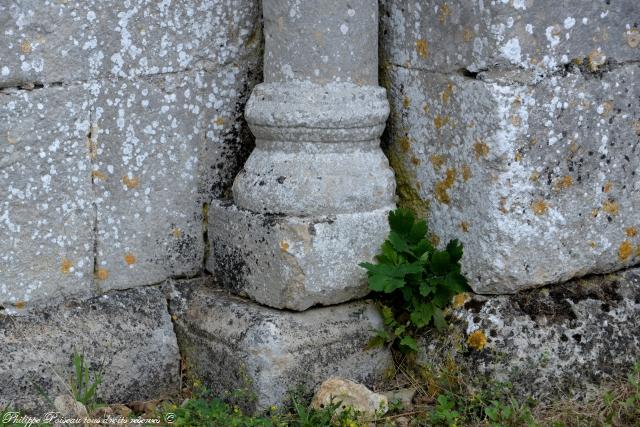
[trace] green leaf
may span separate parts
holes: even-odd
[[[449,272],[445,278],[445,286],[454,294],[465,292],[470,290],[470,288],[465,277],[458,272]]]
[[[365,350],[374,349],[372,348],[380,347],[384,346],[388,337],[383,335],[382,334],[382,333],[387,334],[386,331],[378,331],[378,334],[370,339],[367,343],[365,347]]]
[[[434,310],[433,314],[433,318],[434,324],[436,328],[439,332],[441,332],[446,328],[447,324],[442,310],[436,307]]]
[[[408,336],[405,336],[401,339],[400,344],[401,349],[417,352],[418,349],[416,340],[410,336],[406,335]]]
[[[423,255],[427,255],[424,259],[426,262],[428,259],[428,255],[433,252],[434,249],[430,242],[424,239],[416,244],[410,247],[413,254],[417,257],[422,259]]]
[[[377,274],[371,274],[368,279],[369,288],[374,291],[379,292],[390,293],[398,289],[403,287],[405,283],[402,278],[391,277],[387,275]]]
[[[392,309],[388,306],[382,305],[381,308],[381,314],[385,325],[392,325],[396,323]]]
[[[436,289],[431,280],[424,280],[420,285],[419,289],[420,295],[421,295],[425,297],[432,293],[435,293]]]
[[[431,257],[430,267],[434,274],[439,275],[444,275],[449,271],[451,263],[451,259],[449,253],[445,251],[435,251]]]
[[[396,251],[401,252],[408,253],[413,255],[410,248],[408,244],[403,237],[396,232],[395,231],[391,231],[388,236],[388,240],[393,247]]]
[[[392,244],[387,240],[382,244],[381,248],[382,252],[382,256],[388,260],[391,264],[397,264],[398,262],[398,255]]]
[[[396,232],[401,235],[405,236],[409,234],[413,226],[414,220],[413,214],[409,209],[399,208],[389,213],[389,222],[391,230]]]
[[[414,244],[424,239],[426,235],[428,230],[426,222],[423,220],[419,220],[414,222],[408,235],[408,240],[413,244]]]
[[[463,245],[456,239],[449,242],[446,248],[447,253],[449,254],[453,263],[457,262],[462,258],[463,254]]]
[[[433,316],[435,307],[432,304],[427,303],[421,304],[414,308],[414,309],[411,313],[411,321],[416,327],[421,328],[429,324]]]

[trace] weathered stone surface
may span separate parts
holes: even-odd
[[[377,67],[378,61],[377,34],[378,21],[378,6],[376,1],[366,0],[325,0],[321,2],[310,0],[300,0],[293,2],[286,0],[272,0],[264,2],[265,46],[265,82],[286,82],[308,80],[321,84],[333,82],[349,82],[361,85],[378,85]]]
[[[565,284],[520,293],[513,296],[484,297],[476,295],[462,307],[452,312],[453,323],[445,334],[421,340],[418,362],[437,367],[448,359],[453,361],[465,375],[472,375],[475,380],[485,376],[490,380],[512,383],[516,395],[531,396],[540,401],[549,402],[560,396],[584,396],[592,388],[619,377],[630,370],[640,354],[640,341],[636,332],[640,327],[640,270],[633,269],[619,273],[576,280]]]
[[[50,396],[68,393],[68,385],[73,373],[72,358],[74,353],[83,353],[92,373],[101,372],[103,380],[97,396],[105,402],[125,402],[170,396],[178,391],[180,357],[165,297],[159,289],[143,288],[104,295],[81,303],[69,302],[55,310],[36,311],[24,316],[13,316],[0,313],[0,378],[0,407],[12,406],[36,414],[51,410],[38,391],[38,386]]]
[[[433,71],[454,72],[460,69],[476,72],[495,66],[520,67],[546,73],[575,60],[582,61],[596,69],[608,61],[623,62],[640,59],[640,30],[638,26],[638,6],[636,0],[602,1],[569,0],[565,1],[517,0],[450,0],[426,3],[418,0],[383,0],[381,4],[382,34],[381,42],[387,61],[397,65]]]
[[[393,204],[395,181],[387,160],[378,146],[389,110],[384,88],[370,86],[362,87],[351,84],[273,83],[256,85],[246,108],[246,118],[256,139],[256,147],[234,181],[233,191],[234,201],[239,207],[260,213],[279,213],[304,216],[373,211]]]
[[[257,398],[244,403],[249,409],[262,408],[281,403],[288,398],[287,393],[298,385],[312,389],[329,376],[336,375],[367,384],[375,382],[392,361],[386,349],[363,350],[376,329],[382,328],[382,321],[374,305],[362,302],[313,309],[300,313],[274,310],[227,294],[223,291],[192,283],[175,288],[170,300],[170,310],[175,319],[176,332],[190,375],[199,379],[218,396],[244,388]]]
[[[202,202],[198,193],[198,152],[204,140],[203,121],[204,94],[200,92],[203,76],[201,72],[155,77],[146,80],[116,81],[106,84],[94,84],[98,93],[91,137],[94,159],[93,180],[97,198],[97,282],[102,290],[157,283],[171,276],[196,274],[201,268],[203,260]]]
[[[463,269],[477,293],[509,293],[523,288],[559,282],[590,273],[611,271],[638,263],[640,215],[638,143],[640,139],[639,64],[628,64],[595,74],[577,66],[569,67],[564,74],[542,79],[528,72],[482,72],[474,79],[452,74],[431,73],[394,67],[389,72],[393,115],[388,154],[401,184],[400,193],[409,194],[408,203],[429,203],[429,228],[444,242],[457,236],[465,245]]]
[[[373,392],[363,385],[352,381],[337,377],[331,377],[322,383],[318,388],[311,402],[310,407],[317,410],[327,408],[331,405],[339,404],[338,414],[346,406],[358,412],[369,416],[382,415],[388,411],[388,401],[386,396]]]
[[[21,306],[74,294],[88,296],[92,291],[94,210],[91,183],[91,167],[86,139],[89,128],[88,96],[81,87],[66,88],[54,87],[30,91],[0,91],[0,306]]]
[[[0,3],[0,56],[3,60],[0,66],[0,87],[34,81],[46,83],[80,81],[101,77],[129,77],[182,71],[213,64],[227,64],[242,56],[248,46],[259,42],[260,9],[258,0],[205,0],[199,1],[183,0],[158,2],[150,0],[88,2],[76,0],[69,1],[11,0]]]
[[[258,214],[238,208],[229,202],[214,201],[209,208],[209,237],[211,249],[207,267],[218,279],[223,287],[272,307],[304,310],[316,304],[334,304],[363,296],[368,293],[365,270],[358,266],[360,262],[372,260],[388,233],[387,213],[393,206],[368,212],[307,217],[299,217],[268,214]]]

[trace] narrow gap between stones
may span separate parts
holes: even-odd
[[[93,209],[93,224],[92,228],[93,234],[93,255],[92,288],[99,293],[100,291],[98,283],[96,279],[98,272],[98,204],[97,199],[98,195],[94,173],[96,165],[97,150],[97,146],[93,138],[98,136],[94,134],[93,130],[94,124],[93,122],[94,116],[93,112],[90,108],[89,115],[89,127],[87,135],[87,145],[91,171],[90,176],[93,195],[92,207]]]

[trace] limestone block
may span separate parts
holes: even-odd
[[[90,364],[90,372],[102,374],[102,384],[98,389],[98,398],[104,401],[117,403],[171,396],[178,392],[180,357],[165,297],[158,289],[144,288],[104,295],[81,303],[69,301],[53,310],[36,311],[24,316],[13,316],[0,313],[0,392],[0,407],[5,408],[8,404],[32,414],[43,414],[52,410],[38,392],[38,386],[52,397],[68,393],[68,385],[73,373],[72,358],[74,353],[81,353]]]
[[[596,70],[608,61],[619,63],[640,59],[640,31],[637,27],[638,5],[636,0],[605,1],[503,0],[498,1],[464,0],[426,2],[418,0],[383,0],[381,4],[382,36],[381,41],[386,60],[400,66],[440,72],[454,72],[460,69],[476,72],[498,65],[525,68],[547,73],[573,61],[582,61]]]
[[[607,276],[595,276],[545,288],[527,291],[511,296],[474,297],[452,313],[452,324],[447,333],[419,340],[418,362],[433,366],[440,366],[453,360],[466,378],[479,381],[508,382],[513,385],[513,391],[520,397],[530,396],[541,402],[553,402],[559,397],[583,397],[598,386],[618,379],[632,368],[640,353],[640,343],[635,332],[640,326],[640,270],[632,269]]]
[[[392,206],[368,212],[307,217],[298,217],[273,214],[259,214],[239,208],[228,202],[214,201],[209,208],[209,237],[211,249],[207,265],[208,270],[213,272],[223,287],[272,307],[304,310],[316,304],[329,305],[364,296],[368,293],[366,273],[357,263],[372,260],[389,231],[387,215]]]
[[[337,375],[371,385],[392,362],[388,350],[379,348],[363,350],[376,329],[382,328],[382,321],[374,305],[366,302],[358,302],[324,308],[314,308],[301,313],[274,310],[227,294],[205,286],[179,286],[170,299],[171,314],[175,316],[176,333],[191,376],[198,378],[219,397],[243,388],[252,395],[245,404],[250,410],[283,403],[288,397],[287,393],[298,385],[310,390],[330,376]]]
[[[476,79],[455,75],[432,73],[395,67],[389,74],[392,101],[391,142],[388,153],[401,183],[401,191],[429,204],[429,226],[442,242],[458,237],[465,245],[463,269],[475,291],[481,293],[510,293],[525,288],[563,281],[590,273],[613,271],[639,262],[640,193],[638,145],[640,135],[639,64],[613,66],[606,72],[592,73],[578,66],[568,68],[564,74],[541,79],[534,73],[493,71],[479,74]]]
[[[11,0],[0,3],[0,56],[3,60],[0,66],[0,86],[12,86],[24,81],[53,82],[83,81],[100,77],[128,77],[166,73],[188,70],[201,66],[229,63],[244,55],[246,47],[259,44],[260,9],[258,0],[217,0],[160,2],[145,0],[126,2],[115,0],[92,2],[77,0],[66,1]]]
[[[91,88],[97,92],[93,119],[92,140],[94,160],[93,180],[97,199],[97,254],[96,271],[97,283],[102,290],[157,283],[171,276],[196,274],[202,267],[204,252],[202,206],[198,192],[198,152],[204,139],[202,117],[204,100],[200,88],[204,76],[201,72],[190,73],[96,84]]]
[[[388,400],[385,395],[373,392],[363,385],[337,377],[331,377],[322,383],[317,389],[309,407],[318,410],[330,407],[330,405],[339,405],[337,413],[342,412],[342,407],[346,406],[362,414],[372,416],[385,414],[389,410]]]
[[[95,219],[91,181],[91,167],[87,142],[90,116],[87,107],[89,97],[82,87],[52,87],[32,91],[18,90],[0,92],[0,306],[8,307],[49,301],[53,298],[74,294],[89,296],[92,291],[93,269],[93,230]]]

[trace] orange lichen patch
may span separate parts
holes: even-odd
[[[637,229],[634,227],[629,227],[625,229],[625,232],[628,237],[635,237],[638,233]]]
[[[633,125],[632,125],[634,130],[636,134],[636,135],[640,136],[640,120],[636,120],[638,121],[634,121]]]
[[[434,190],[436,199],[441,203],[448,204],[450,203],[450,198],[447,192],[453,185],[455,181],[456,172],[455,169],[448,169],[446,172],[446,176],[443,180],[436,182]]]
[[[627,43],[630,47],[635,48],[639,46],[640,44],[640,30],[637,28],[632,28],[628,30],[627,30],[625,34]]]
[[[403,106],[406,110],[407,109],[410,107],[410,102],[411,104],[410,98],[408,96],[404,96],[403,99]]]
[[[595,241],[590,241],[588,242],[591,248],[594,249],[598,246],[597,245]]]
[[[416,43],[416,50],[418,54],[421,58],[427,58],[429,53],[428,48],[428,43],[426,40],[422,39],[417,39],[415,45]]]
[[[599,213],[599,209],[598,208],[594,208],[593,210],[592,208],[591,215],[593,218],[597,217]]]
[[[432,245],[436,247],[439,246],[441,240],[439,236],[434,233],[431,233],[429,237],[429,239]]]
[[[485,158],[487,157],[489,153],[489,149],[488,145],[480,140],[478,140],[474,145],[474,149],[477,160],[478,159],[482,157]]]
[[[131,177],[131,179],[128,175],[124,175],[122,179],[123,184],[129,189],[133,189],[138,187],[140,181],[138,177]]]
[[[98,170],[95,170],[91,172],[91,176],[95,179],[105,180],[107,179],[107,175],[103,172]]]
[[[132,265],[136,263],[136,257],[130,252],[129,252],[124,255],[124,260],[127,265]]]
[[[618,250],[618,256],[621,261],[625,261],[631,257],[633,253],[633,247],[631,243],[625,240],[626,241],[623,241]]]
[[[444,164],[446,160],[443,154],[435,154],[430,157],[430,161],[433,165],[434,169],[439,170]]]
[[[64,257],[61,263],[60,271],[64,274],[68,274],[73,265],[71,261],[69,259],[65,258]]]
[[[463,164],[462,169],[462,173],[463,181],[466,182],[471,178],[472,174],[472,172],[470,166],[467,164]]]
[[[597,50],[594,50],[589,53],[588,57],[588,61],[589,69],[592,71],[597,71],[600,66],[605,64],[606,60],[606,56],[601,52]]]
[[[617,215],[619,211],[619,205],[616,201],[608,200],[603,203],[602,208],[603,210],[612,215]]]
[[[108,278],[109,274],[108,270],[104,268],[100,268],[96,270],[95,275],[97,279],[101,280],[105,280]]]
[[[572,186],[573,184],[573,179],[571,176],[567,175],[556,180],[554,185],[555,189],[559,191],[562,190],[566,189]]]
[[[420,159],[419,159],[414,156],[412,156],[411,159],[411,163],[415,166],[419,166],[421,163]]]
[[[447,19],[451,14],[451,11],[448,5],[445,3],[439,8],[439,12],[438,19],[441,24],[445,24]]]
[[[22,41],[20,45],[20,49],[21,53],[26,54],[28,54],[32,52],[32,47],[31,43],[27,40],[26,39]]]
[[[613,186],[612,182],[608,181],[606,181],[603,186],[602,189],[603,192],[606,193],[610,192]]]
[[[224,118],[222,117],[217,117],[214,121],[215,124],[219,126],[223,126],[225,122]]]
[[[423,112],[426,114],[428,114],[430,110],[428,105],[426,103],[423,107]],[[640,122],[638,122],[639,124],[640,127]]]
[[[512,115],[511,119],[511,123],[515,126],[520,126],[522,122],[522,120],[520,116],[516,115]]]
[[[287,252],[289,248],[289,244],[285,241],[280,241],[279,244],[280,250],[283,252]]]
[[[507,198],[505,197],[501,197],[499,202],[499,206],[498,210],[502,213],[505,214],[509,212],[507,208]]]
[[[609,100],[608,101],[604,101],[601,105],[602,109],[602,115],[607,116],[613,111],[614,106],[613,101]]]
[[[452,304],[453,308],[458,308],[463,307],[465,303],[471,299],[469,294],[465,292],[457,294],[453,297]]]
[[[177,321],[178,319],[177,315],[173,314],[171,317],[173,321]]]
[[[577,143],[573,142],[569,147],[569,151],[572,153],[576,153],[579,149],[580,147]]]
[[[467,43],[472,41],[473,37],[473,31],[470,29],[469,28],[465,28],[463,32],[463,41]]]
[[[511,106],[513,109],[517,109],[521,107],[522,103],[520,96],[516,96],[513,101],[511,105]]]
[[[535,215],[542,215],[547,213],[548,209],[548,205],[545,200],[540,199],[532,202],[531,206]]]
[[[409,151],[410,147],[410,141],[409,137],[406,136],[399,138],[398,143],[399,145],[401,150],[406,153],[407,152]]]
[[[435,125],[436,129],[440,129],[449,122],[449,117],[447,116],[443,116],[437,115],[434,119],[434,127]]]
[[[540,177],[540,173],[536,171],[535,171],[530,175],[529,179],[533,182],[537,182],[538,181]]]
[[[24,309],[26,305],[26,302],[24,301],[17,301],[14,303],[14,307],[18,309]]]
[[[459,223],[461,230],[466,233],[469,231],[469,224],[467,222],[463,221]]]
[[[444,104],[446,104],[448,103],[453,92],[453,86],[450,82],[441,94],[441,97]]]
[[[486,346],[487,342],[487,338],[485,334],[482,330],[476,330],[470,334],[467,340],[468,345],[476,350],[480,351]]]
[[[176,227],[171,230],[171,234],[175,237],[177,238],[181,237],[182,233],[182,230],[180,228]]]
[[[520,151],[519,150],[517,151],[516,152],[514,157],[515,161],[520,162],[522,159],[522,155]]]

